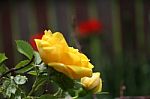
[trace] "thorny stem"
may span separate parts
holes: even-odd
[[[30,62],[25,65],[19,68],[12,68],[8,71],[2,75],[0,76],[0,80],[5,76],[10,73],[13,72],[20,70],[24,68],[32,63],[34,59],[34,55],[30,61],[28,61]]]

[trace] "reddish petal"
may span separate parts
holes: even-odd
[[[94,19],[92,20],[85,21],[80,23],[77,28],[78,28],[78,32],[79,32],[81,36],[88,36],[92,34],[97,34],[101,32],[102,28],[103,27],[101,22],[97,20]]]
[[[35,39],[42,39],[43,33],[39,33],[41,34],[36,34],[32,36],[31,36],[29,41],[34,50],[38,51],[37,50],[36,44],[34,40]]]

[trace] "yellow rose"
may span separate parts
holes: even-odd
[[[96,94],[96,93],[101,92],[102,88],[102,81],[100,77],[100,73],[98,72],[95,73],[94,74],[93,72],[92,77],[85,77],[81,78],[81,83],[84,87],[86,90],[92,90],[92,92]]]
[[[88,58],[83,54],[78,51],[78,49],[74,49],[73,47],[69,47],[66,41],[61,33],[57,32],[53,33],[49,30],[48,31],[44,30],[45,34],[43,35],[42,39],[35,39],[36,44],[40,55],[44,63],[47,64],[52,67],[56,70],[65,74],[70,77],[74,79],[78,79],[87,76],[92,76],[92,71],[93,65],[90,63]]]

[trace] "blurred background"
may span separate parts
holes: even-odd
[[[70,0],[66,1],[46,0],[40,0],[24,1],[11,0],[9,1],[0,1],[0,52],[6,53],[6,55],[9,59],[6,64],[11,68],[16,64],[18,60],[21,60],[21,56],[17,53],[16,49],[15,40],[21,39],[23,40],[30,41],[31,36],[38,34],[42,34],[45,29],[49,29],[53,32],[59,31],[63,33],[69,45],[79,49],[89,57],[91,61],[95,66],[94,71],[100,71],[103,82],[103,92],[108,92],[109,95],[113,97],[126,96],[146,96],[150,95],[150,30],[150,0]]]

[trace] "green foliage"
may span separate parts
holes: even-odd
[[[6,54],[0,53],[0,67],[1,65],[7,58],[5,55]]]
[[[5,98],[12,98],[13,97],[15,99],[21,99],[22,95],[21,97],[22,92],[19,87],[18,85],[22,85],[22,84],[26,83],[26,79],[28,79],[24,76],[16,75],[18,76],[13,77],[15,76],[11,76],[10,78],[5,78],[3,81],[3,83],[0,87],[0,93],[2,93]]]
[[[39,88],[40,87],[45,84],[46,80],[47,82],[48,77],[44,75],[39,75],[36,80],[36,81],[33,86],[35,91],[37,91]]]
[[[8,67],[4,64],[4,61],[8,59],[5,55],[4,53],[0,53],[0,76],[7,71],[8,71]]]
[[[33,67],[33,65],[31,64],[27,66],[20,70],[16,71],[18,73],[24,73],[32,69]],[[24,61],[20,61],[15,67],[15,68],[19,68],[24,66],[25,65],[29,63],[29,60],[22,60]]]
[[[14,80],[16,84],[20,85],[25,84],[27,80],[26,76],[16,75],[18,76],[14,77]]]
[[[63,74],[58,75],[60,76],[56,76],[58,77],[57,81],[60,85],[63,90],[73,89],[74,87],[74,80],[70,78]],[[66,85],[67,85],[67,86],[66,87]]]
[[[30,44],[29,44],[26,42],[22,40],[16,40],[17,48],[17,49],[20,53],[24,55],[28,58],[31,59],[33,56],[33,49]]]
[[[7,71],[9,70],[7,66],[4,64],[3,63],[0,67],[0,75],[1,75]]]
[[[35,64],[39,64],[43,61],[42,60],[38,52],[34,51],[35,60],[34,58],[34,60]]]
[[[57,97],[55,96],[53,96],[49,94],[44,94],[46,95],[42,95],[39,99],[57,99]]]
[[[33,70],[34,71],[29,71],[28,74],[35,76],[37,76],[37,72]]]
[[[62,73],[58,72],[50,67],[49,66],[50,70],[49,69],[50,73],[49,75],[51,75],[51,78],[64,90],[67,91],[69,89],[73,89],[74,88],[74,84],[75,84],[73,79],[70,78]],[[51,73],[52,73],[53,74],[51,74]],[[66,87],[66,85],[67,85],[67,86]]]

